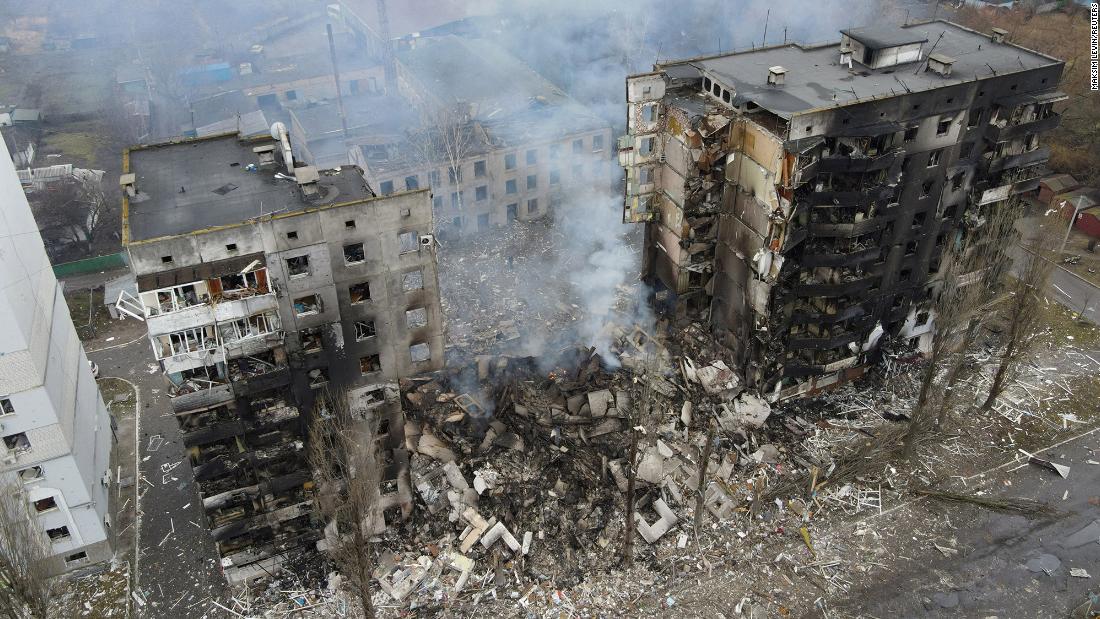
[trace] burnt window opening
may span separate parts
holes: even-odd
[[[954,99],[953,97],[950,97],[946,99],[946,103],[950,104],[951,103],[955,100]]]
[[[964,172],[961,171],[952,176],[952,189],[958,191],[962,186],[965,175]]]
[[[403,292],[411,292],[417,290],[423,289],[424,279],[422,270],[417,270],[404,273],[402,277],[402,284]]]
[[[375,322],[372,320],[363,320],[354,322],[354,334],[356,341],[362,341],[375,336],[376,332]]]
[[[935,247],[939,249],[943,247],[946,241],[946,234],[939,234],[936,238]]]
[[[968,121],[967,128],[973,128],[977,127],[980,123],[983,115],[984,110],[981,108],[976,108],[969,111]]]
[[[904,305],[905,301],[904,295],[898,295],[893,298],[891,309],[894,310],[900,309]]]
[[[915,254],[917,250],[918,246],[918,242],[914,240],[907,243],[905,247],[905,256],[911,256]]]
[[[419,189],[419,179],[417,175],[412,175],[405,177],[405,185],[406,189],[411,191]]]
[[[285,259],[288,275],[291,278],[308,276],[310,272],[308,255],[302,255]]]
[[[918,212],[913,215],[912,222],[912,227],[923,227],[925,223],[927,214],[926,212]]]
[[[394,182],[391,180],[387,180],[380,183],[380,191],[382,195],[389,195],[394,193]]]
[[[930,312],[926,311],[921,311],[916,316],[916,326],[923,326],[927,324],[930,318]]]
[[[488,200],[488,187],[484,185],[475,188],[475,200],[479,202],[486,201]]]
[[[409,347],[410,358],[413,363],[418,363],[425,362],[430,360],[430,346],[426,343],[416,343]]]
[[[514,203],[506,205],[506,216],[508,223],[516,221],[518,217],[518,204]]]
[[[297,231],[288,231],[286,234],[286,238],[289,240],[296,240],[298,239],[298,235]]]
[[[604,148],[604,135],[596,135],[592,137],[592,153],[601,152]]]
[[[86,561],[88,557],[86,551],[81,551],[76,553],[65,556],[65,560],[66,564],[71,565],[76,563],[80,563]]]
[[[937,125],[937,136],[944,136],[948,134],[953,118],[949,116],[940,118]]]
[[[919,110],[921,106],[921,104],[917,103],[918,104],[913,104],[912,109],[915,110]]]
[[[927,166],[930,167],[934,167],[939,165],[943,155],[944,149],[938,149],[930,152],[928,163]]]
[[[973,152],[974,148],[974,142],[964,142],[960,148],[959,158],[964,160],[969,158]]]
[[[526,151],[525,157],[526,163],[528,166],[537,164],[538,160],[538,155],[537,150],[531,149]]]
[[[15,413],[14,407],[11,402],[10,398],[0,399],[0,416],[5,415],[10,415]]]
[[[655,145],[655,137],[645,137],[640,140],[639,147],[639,153],[644,156],[647,156],[653,153]]]
[[[514,170],[517,166],[517,157],[515,153],[509,153],[504,156],[504,164],[505,170]]]
[[[958,209],[958,204],[953,204],[948,206],[944,209],[943,218],[946,219],[953,219],[956,217]]]
[[[371,295],[369,282],[362,282],[349,286],[349,295],[351,304],[363,303],[367,301],[371,300]]]
[[[303,351],[309,353],[323,350],[323,341],[321,328],[318,327],[299,330],[300,345]]]
[[[32,502],[36,513],[42,513],[57,509],[59,508],[54,497],[48,497]]]
[[[528,191],[537,189],[537,175],[528,175],[526,178],[526,187]]]
[[[24,432],[21,432],[2,437],[4,445],[8,451],[25,451],[30,449],[31,445],[29,440]]]
[[[534,214],[538,212],[538,199],[532,199],[527,201],[527,214]]]
[[[170,264],[173,262],[173,258],[171,255],[161,256],[162,264]]]
[[[726,103],[731,103],[731,94],[728,90],[723,90],[721,94],[722,101]]]
[[[292,304],[296,315],[303,316],[317,314],[322,311],[322,304],[320,296],[316,294],[295,298]]]
[[[360,369],[362,374],[366,375],[381,371],[382,368],[379,354],[373,354],[360,358]]]
[[[474,161],[474,174],[476,178],[484,178],[487,174],[487,164],[485,160]]]
[[[377,426],[376,435],[380,437],[384,437],[388,435],[390,431],[391,423],[389,417],[382,417],[379,421]]]
[[[47,529],[46,532],[51,542],[59,542],[67,539],[71,536],[67,525],[55,528]]]
[[[356,228],[356,224],[355,220],[349,220],[345,221],[345,228],[348,229],[354,229]]]
[[[903,142],[908,143],[913,142],[917,137],[919,130],[919,126],[914,126],[906,128],[903,138]]]
[[[329,381],[329,371],[327,367],[310,369],[307,373],[310,388],[318,388],[326,385]]]
[[[811,133],[813,129],[813,125],[807,125],[805,128],[805,132],[807,133]]]
[[[708,77],[704,77],[703,82],[703,87],[705,91],[709,91],[711,88],[712,82],[710,78]]]
[[[420,307],[422,308],[414,308],[406,311],[406,323],[409,330],[425,327],[428,323],[428,317],[426,308]]]
[[[509,195],[518,193],[517,181],[514,179],[507,180],[505,185],[506,189],[506,194],[510,194]]]
[[[900,271],[898,281],[901,282],[905,282],[910,280],[912,273],[911,269],[904,269]]]
[[[982,97],[985,95],[985,91],[983,90],[979,90],[978,93],[977,97]]]
[[[361,263],[365,261],[365,255],[364,244],[360,242],[343,246],[344,262],[349,265]]]
[[[560,184],[561,178],[561,174],[560,170],[556,169],[551,169],[549,176],[549,184],[554,185]]]
[[[1024,137],[1025,152],[1029,152],[1037,149],[1039,144],[1038,141],[1038,134],[1029,134]]]
[[[234,252],[238,251],[238,248],[236,243],[230,243],[225,246],[227,252]]]
[[[921,190],[920,197],[923,198],[928,197],[932,192],[934,185],[934,180],[929,179],[925,181],[921,186]]]
[[[398,236],[399,248],[399,253],[403,254],[417,251],[419,247],[419,238],[417,232],[413,231],[400,232]]]

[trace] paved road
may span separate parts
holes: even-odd
[[[206,598],[218,598],[224,586],[213,543],[206,533],[201,506],[191,467],[184,452],[177,425],[165,392],[166,382],[156,365],[147,341],[142,339],[127,345],[91,353],[89,357],[99,365],[101,377],[115,376],[131,381],[140,390],[140,433],[137,440],[139,474],[136,481],[140,488],[139,537],[139,554],[137,560],[137,587],[147,601],[146,606],[137,608],[139,617],[168,617],[177,618],[202,617],[212,607]]]
[[[1100,289],[1075,274],[1056,265],[1051,273],[1048,285],[1048,291],[1052,298],[1070,310],[1081,313],[1083,317],[1095,324],[1100,324]],[[1019,264],[1019,259],[1027,249],[1018,246],[1013,255],[1014,260]]]
[[[1087,463],[1100,461],[1100,427],[1091,433],[1052,450],[1043,457],[1072,466],[1067,480],[1043,469],[1022,463],[997,474],[986,486],[992,489],[989,494],[1023,496],[1043,501],[1066,513],[1063,517],[1051,520],[1009,515],[968,507],[955,516],[958,556],[948,557],[928,552],[929,560],[908,563],[901,571],[885,571],[882,586],[851,592],[849,607],[863,614],[880,617],[975,617],[1028,618],[1067,617],[1070,610],[1085,601],[1100,577],[1100,465]],[[1073,568],[1086,570],[1090,578],[1070,576]]]

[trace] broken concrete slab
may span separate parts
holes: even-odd
[[[481,544],[487,549],[491,548],[493,544],[502,539],[513,553],[519,552],[522,547],[520,543],[504,525],[503,523],[497,521],[481,538]]]
[[[1090,544],[1100,543],[1100,518],[1092,522],[1081,529],[1062,540],[1059,544],[1066,548],[1075,548]]]
[[[1035,573],[1044,572],[1050,575],[1061,566],[1061,561],[1055,555],[1044,553],[1030,560],[1025,564],[1028,570]]]
[[[779,450],[774,444],[766,444],[761,446],[749,456],[757,463],[766,463],[773,464],[779,461]]]
[[[661,456],[656,447],[650,447],[644,453],[641,461],[638,465],[637,474],[637,478],[652,484],[659,484],[664,477],[664,464],[665,458]]]
[[[419,437],[416,448],[417,452],[423,455],[434,458],[443,462],[452,463],[456,460],[455,455],[448,445],[431,433],[426,432]]]
[[[739,378],[723,361],[719,360],[710,365],[696,370],[697,379],[707,394],[732,397],[739,386]]]
[[[646,541],[647,543],[652,544],[662,537],[678,521],[678,517],[665,503],[662,499],[658,499],[653,502],[652,506],[659,516],[659,519],[652,524],[647,523],[643,517],[639,514],[635,512],[635,518],[637,522],[637,530]]]
[[[600,390],[587,393],[587,402],[590,408],[591,416],[596,418],[600,418],[605,416],[612,401],[612,395],[609,389]]]

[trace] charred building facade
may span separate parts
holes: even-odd
[[[377,197],[354,165],[330,170],[294,166],[284,129],[282,141],[267,137],[245,140],[234,134],[131,148],[124,155],[123,237],[138,284],[137,297],[122,294],[119,310],[146,322],[153,351],[170,383],[171,400],[195,474],[211,532],[228,579],[234,583],[258,575],[297,550],[310,548],[322,537],[305,450],[309,416],[320,389],[336,389],[358,399],[358,409],[382,404],[393,379],[443,367],[443,336],[429,192],[424,190]],[[389,467],[382,483],[408,492],[407,470]]]
[[[915,346],[927,345],[934,326],[931,299],[944,248],[969,234],[979,234],[987,214],[1017,194],[1036,187],[1048,154],[1038,136],[1059,123],[1053,105],[1066,97],[1056,90],[1065,63],[1006,42],[1004,32],[979,33],[942,20],[897,27],[870,27],[843,31],[840,43],[812,46],[791,44],[658,64],[653,72],[627,78],[628,134],[619,141],[619,157],[627,176],[624,221],[646,224],[645,274],[663,311],[678,318],[707,320],[716,338],[734,351],[747,384],[775,398],[793,397],[857,376],[873,358],[883,337],[906,338]]]

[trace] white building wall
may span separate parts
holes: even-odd
[[[7,150],[0,158],[0,320],[5,328],[0,330],[0,398],[11,400],[14,413],[0,417],[0,438],[24,432],[31,448],[14,452],[0,443],[0,482],[12,481],[24,489],[28,501],[53,498],[57,506],[37,516],[45,540],[46,530],[65,526],[69,536],[51,544],[51,569],[58,572],[77,565],[66,565],[64,558],[78,551],[87,552],[89,562],[111,558],[105,521],[108,517],[108,494],[104,479],[109,469],[111,434],[109,417],[79,340]],[[23,484],[17,472],[35,466],[43,468],[40,478]]]

